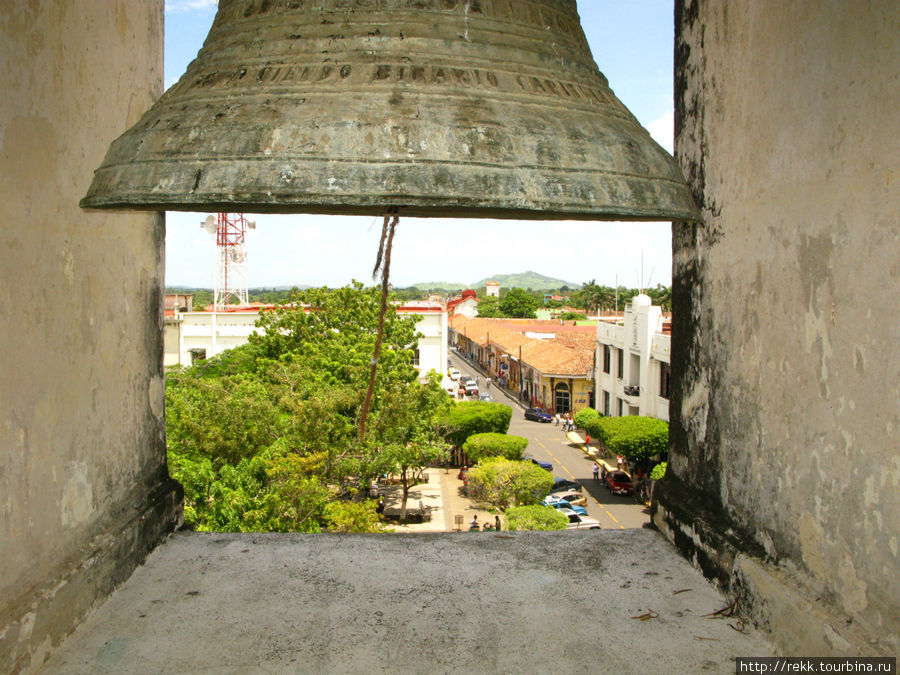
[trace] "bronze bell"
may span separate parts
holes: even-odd
[[[130,130],[113,142],[81,206],[91,208],[383,215],[390,208],[403,215],[534,219],[699,220],[699,215],[678,166],[614,95],[593,61],[573,0],[222,0],[202,50],[181,77]]]

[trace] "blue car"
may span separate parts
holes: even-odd
[[[526,420],[532,420],[547,423],[551,422],[553,419],[553,415],[542,409],[538,408],[530,408],[525,410],[524,416]]]
[[[535,458],[529,455],[523,455],[523,461],[529,461],[535,464],[548,471],[552,472],[553,468],[552,463],[542,461]]]
[[[567,500],[556,498],[552,494],[545,497],[541,504],[545,506],[550,506],[557,509],[570,509],[578,515],[587,515],[587,511],[584,507],[570,504]]]

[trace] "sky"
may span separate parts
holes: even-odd
[[[671,223],[633,223],[548,221],[456,220],[402,218],[395,237],[391,265],[391,282],[398,288],[422,282],[453,282],[467,285],[489,276],[533,271],[578,285],[593,279],[600,284],[632,287],[671,284]],[[579,15],[596,63],[608,80],[613,91],[664,148],[673,151],[673,2],[669,0],[577,0]],[[330,216],[261,214],[253,216],[258,226],[247,234],[247,275],[249,288],[300,285],[340,287],[355,279],[369,285],[380,236],[381,218]],[[166,256],[166,285],[211,288],[214,283],[215,239],[199,227],[207,213],[168,212],[167,217]],[[216,0],[165,0],[165,87],[173,86],[200,49],[215,15]]]

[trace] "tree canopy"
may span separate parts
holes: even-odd
[[[515,318],[534,318],[535,312],[539,303],[536,297],[525,290],[520,288],[512,288],[499,300],[499,309],[503,316]],[[479,313],[481,315],[480,306]]]
[[[635,459],[648,458],[668,451],[668,423],[662,420],[641,416],[607,417],[602,416],[594,410],[589,408],[581,410],[576,416],[576,423],[590,435],[600,441],[612,452]]]
[[[258,323],[266,332],[252,335],[249,344],[193,366],[169,371],[166,381],[167,428],[169,463],[173,476],[185,486],[185,522],[198,529],[226,531],[318,531],[329,528],[350,531],[378,529],[369,512],[375,507],[361,502],[371,478],[388,472],[411,478],[423,467],[442,458],[447,449],[441,421],[451,404],[435,373],[425,385],[419,383],[412,362],[416,317],[399,316],[389,308],[366,441],[360,444],[357,435],[358,417],[368,379],[379,311],[379,292],[356,283],[338,290],[311,289],[294,293],[294,303],[263,314]]]
[[[461,447],[470,461],[477,462],[486,457],[503,457],[510,460],[521,460],[525,449],[528,445],[528,439],[524,437],[499,433],[481,433],[470,436]]]

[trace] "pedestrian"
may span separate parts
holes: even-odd
[[[593,467],[593,477],[595,481],[599,479],[599,466],[595,463]]]
[[[607,469],[605,464],[604,463],[601,469],[601,479],[605,484],[607,473]]]
[[[479,531],[479,527],[477,514],[476,513],[473,517],[472,521],[470,522],[469,529],[471,531]]]
[[[621,455],[617,455],[617,469],[622,470],[624,463],[624,457]]]
[[[495,515],[495,530],[497,531],[501,531],[501,521],[499,515]]]
[[[555,426],[558,427],[560,423],[560,416],[559,412],[556,412],[555,417]]]
[[[589,450],[591,443],[591,438],[589,434],[587,435],[586,436],[586,444],[588,447]]]

